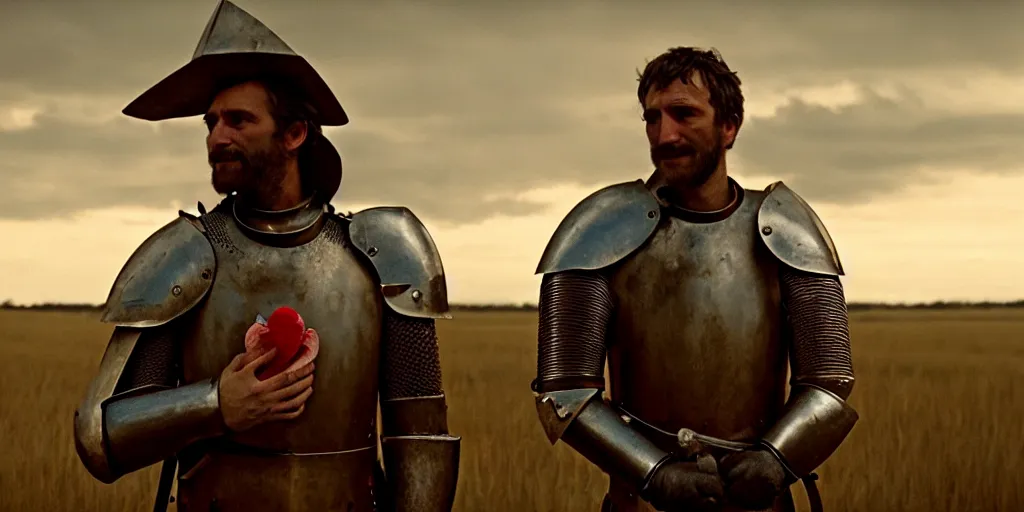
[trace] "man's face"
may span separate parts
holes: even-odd
[[[652,163],[672,185],[684,187],[697,187],[703,185],[714,172],[724,155],[725,149],[734,138],[737,130],[729,124],[719,125],[715,124],[715,110],[710,104],[710,96],[699,73],[693,73],[687,85],[677,79],[661,90],[653,89],[647,93],[643,117],[646,123],[646,132],[650,146]]]
[[[284,177],[286,160],[291,156],[281,137],[275,137],[276,125],[271,115],[268,95],[262,85],[249,81],[220,92],[213,101],[204,118],[209,131],[207,139],[208,157],[212,170],[212,184],[217,193],[228,194],[232,192],[247,193],[271,193],[279,187]]]

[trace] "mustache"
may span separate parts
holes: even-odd
[[[662,144],[651,149],[651,156],[653,160],[661,160],[670,159],[693,155],[697,152],[692,146],[685,144]]]
[[[247,159],[245,155],[241,150],[234,148],[217,148],[209,153],[208,158],[209,163],[212,165],[219,163],[237,161],[246,163]]]

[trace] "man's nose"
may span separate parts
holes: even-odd
[[[682,139],[680,127],[670,116],[663,116],[660,123],[658,137],[658,145],[669,143],[674,143],[678,142]]]
[[[224,147],[230,145],[231,141],[228,135],[228,130],[224,127],[223,123],[218,122],[211,130],[207,138],[208,148],[212,150],[213,148]]]

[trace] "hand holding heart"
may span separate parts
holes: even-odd
[[[273,312],[265,325],[258,322],[251,325],[245,336],[246,353],[251,360],[276,347],[277,352],[270,364],[256,376],[262,381],[284,371],[295,370],[314,360],[319,350],[319,339],[315,330],[306,328],[300,315],[293,308],[281,307]]]
[[[312,393],[314,362],[319,346],[319,341],[314,330],[305,328],[299,315],[289,308],[278,308],[265,325],[256,322],[249,328],[245,339],[246,352],[237,355],[221,374],[219,385],[221,409],[225,424],[230,431],[241,432],[268,421],[296,419],[304,410],[306,401]]]

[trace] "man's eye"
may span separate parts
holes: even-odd
[[[659,113],[655,112],[645,112],[642,117],[645,122],[649,124],[657,122],[659,118]]]
[[[670,111],[673,118],[678,119],[685,119],[694,115],[694,109],[687,107],[673,107]]]

